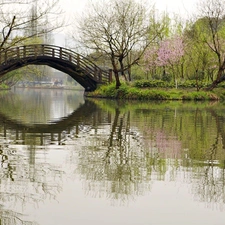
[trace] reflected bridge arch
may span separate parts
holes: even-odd
[[[53,141],[57,140],[58,143],[61,144],[71,135],[77,135],[83,133],[89,132],[89,129],[93,129],[96,125],[99,115],[99,107],[94,103],[90,101],[85,101],[85,103],[66,117],[63,117],[56,121],[48,124],[25,124],[21,122],[7,117],[8,116],[0,112],[0,129],[2,126],[3,135],[6,139],[8,136],[8,131],[14,131],[16,136],[16,140],[26,140],[30,135],[34,137],[35,135],[40,141],[41,145],[43,145],[45,141],[43,140],[49,140]]]
[[[27,133],[60,133],[67,130],[71,130],[74,126],[78,126],[83,125],[83,120],[88,121],[87,125],[94,126],[94,120],[92,120],[96,117],[94,116],[97,112],[98,107],[94,103],[90,101],[86,101],[85,103],[69,115],[67,117],[63,117],[59,120],[48,124],[24,124],[18,121],[8,118],[7,115],[0,113],[0,124],[6,125],[8,130],[9,129],[13,129],[19,131],[24,131]],[[88,107],[89,111],[86,111]]]

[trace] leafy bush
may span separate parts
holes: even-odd
[[[181,88],[197,88],[197,85],[198,87],[201,88],[206,87],[206,84],[202,82],[198,82],[198,85],[197,84],[196,81],[197,80],[187,80],[185,81],[180,83],[177,85]]]
[[[171,84],[167,82],[160,80],[137,80],[139,81],[135,81],[133,85],[135,86],[133,87],[142,88],[150,88],[165,87],[171,87]]]
[[[7,85],[3,83],[1,84],[0,85],[0,89],[8,89],[9,88],[8,85]]]

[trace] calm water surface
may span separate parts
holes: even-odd
[[[6,92],[0,92],[0,225],[34,224],[39,225],[59,225],[63,224],[96,225],[220,225],[225,225],[225,105],[221,103],[144,102],[121,102],[91,99],[84,99],[81,92],[60,90],[38,90],[19,89]]]

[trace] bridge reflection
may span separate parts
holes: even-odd
[[[0,174],[1,184],[0,201],[4,196],[3,203],[10,196],[9,200],[14,203],[18,195],[25,203],[30,196],[32,202],[37,202],[48,197],[54,198],[63,188],[63,177],[72,177],[76,172],[82,180],[83,187],[86,194],[96,196],[106,196],[114,201],[127,202],[139,195],[143,195],[150,190],[156,181],[165,182],[169,175],[171,180],[186,183],[191,186],[191,193],[202,202],[213,205],[224,205],[224,167],[224,150],[225,130],[223,125],[225,120],[223,115],[224,107],[216,109],[206,105],[201,108],[199,103],[195,106],[181,104],[181,106],[166,103],[156,104],[143,103],[135,105],[128,104],[124,107],[124,102],[106,101],[86,101],[69,115],[51,124],[27,124],[13,120],[2,113],[0,117],[0,132],[4,137],[0,141],[0,157],[1,167]],[[61,146],[49,146],[49,141],[53,143]],[[35,139],[39,139],[39,143],[34,143]],[[195,134],[191,141],[190,134]],[[55,157],[61,162],[54,162]],[[30,189],[30,195],[27,189],[28,185]],[[0,218],[6,216],[0,213]],[[205,127],[202,121],[207,122]],[[26,142],[20,145],[19,141]],[[5,129],[1,133],[1,127]],[[6,141],[12,140],[12,144]],[[186,124],[190,125],[188,130]],[[13,214],[9,216],[13,218]]]
[[[46,140],[49,141],[56,141],[60,144],[72,135],[77,135],[81,132],[87,132],[92,128],[97,126],[98,122],[98,118],[102,118],[100,114],[102,112],[98,109],[97,105],[90,101],[85,101],[85,103],[78,108],[76,110],[66,117],[64,117],[57,121],[53,123],[47,124],[25,124],[21,122],[7,117],[7,115],[0,113],[0,126],[2,129],[3,137],[6,138],[14,132],[17,141],[25,141],[27,137],[31,135],[39,138],[40,142],[39,143],[40,145],[44,145]],[[107,118],[105,118],[106,122],[110,122],[111,120],[110,116]]]
[[[102,118],[104,117],[105,121],[110,121],[110,114],[107,118],[108,113],[101,117],[102,112],[97,105],[90,101],[86,101],[69,115],[51,124],[29,124],[18,121],[0,112],[0,177],[1,181],[0,202],[7,203],[19,202],[24,206],[31,204],[37,205],[41,201],[48,198],[55,199],[58,193],[62,191],[62,178],[66,172],[66,168],[55,165],[52,160],[58,153],[60,160],[66,154],[72,155],[71,150],[67,142],[66,151],[62,151],[64,142],[75,136],[94,129],[98,124],[102,122]],[[38,223],[32,220],[24,220],[25,216],[15,210],[3,209],[0,204],[0,224],[5,224],[10,225],[20,221],[24,224],[28,224],[33,225]],[[54,156],[51,155],[51,148],[48,147],[51,143],[59,146],[54,146]],[[45,157],[51,157],[46,161]],[[74,167],[76,165],[71,163]]]

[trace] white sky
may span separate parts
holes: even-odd
[[[196,6],[199,1],[200,0],[160,0],[156,1],[156,8],[160,9],[159,10],[177,13],[181,15],[182,16],[187,16],[192,14],[195,12]]]
[[[181,14],[182,15],[187,14],[185,15],[189,15],[192,14],[195,10],[197,1],[198,2],[200,1],[198,0],[146,0],[148,1],[152,4],[155,3],[156,9],[158,9],[160,11],[165,11],[165,10],[172,13],[172,12]],[[80,12],[85,9],[86,4],[91,0],[60,0],[62,7],[65,11],[73,13]],[[92,0],[92,2],[99,1],[97,0]]]
[[[169,13],[173,13],[181,15],[182,18],[187,18],[195,13],[196,6],[197,4],[200,0],[143,0],[145,1],[149,1],[150,5],[155,4],[156,9],[160,12],[162,12],[166,11]],[[67,19],[69,23],[74,22],[70,19],[75,17],[73,16],[75,15],[84,12],[85,9],[90,1],[95,2],[99,1],[97,0],[59,0],[62,8],[67,14]],[[55,44],[58,44],[64,46],[65,44],[66,46],[64,34],[60,36],[62,37],[58,36]]]

